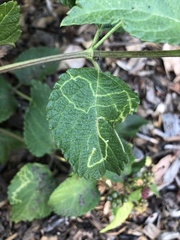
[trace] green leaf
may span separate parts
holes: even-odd
[[[118,209],[113,220],[112,221],[112,222],[99,232],[102,233],[106,232],[121,225],[127,218],[131,212],[133,208],[133,206],[132,202],[129,201],[125,203],[124,202],[123,206]]]
[[[75,4],[75,0],[61,0],[62,4],[64,4],[66,6],[70,7],[70,8],[74,6]]]
[[[140,172],[141,169],[145,166],[146,158],[142,159],[142,160],[138,162],[134,162],[132,165],[132,174],[136,174],[136,173]]]
[[[52,74],[56,72],[59,65],[59,62],[49,62],[51,63],[46,63],[40,64],[33,66],[25,68],[14,70],[13,72],[20,82],[20,83],[24,84],[29,85],[31,84],[31,80],[34,79],[41,80],[47,76]],[[15,59],[15,63],[28,60],[40,58],[59,54],[59,50],[58,48],[42,47],[39,47],[35,48],[31,48],[27,50],[22,53]]]
[[[158,197],[159,197],[159,192],[156,184],[150,184],[150,186],[149,187],[152,192]]]
[[[84,214],[92,209],[97,205],[100,200],[100,194],[97,189],[96,184],[97,182],[93,180],[87,180],[83,178],[80,178],[76,175],[74,175],[68,178],[56,188],[50,197],[49,202],[49,203],[53,208],[56,213],[65,216],[79,216]]]
[[[131,90],[122,80],[107,73],[98,72],[97,70],[88,68],[83,68],[81,69],[71,69],[61,76],[59,80],[55,85],[50,97],[47,107],[48,112],[47,116],[52,134],[58,147],[63,151],[65,158],[69,161],[72,166],[74,171],[80,176],[96,178],[97,179],[104,174],[106,170],[109,170],[120,174],[124,166],[129,160],[127,145],[123,145],[122,141],[119,137],[114,128],[114,123],[117,121],[123,121],[127,114],[131,113],[137,108],[139,101],[136,93],[132,92]]]
[[[14,98],[11,85],[1,77],[0,78],[0,122],[2,122],[6,120],[13,114],[15,110],[17,105],[16,102],[15,98]]]
[[[56,186],[56,183],[50,171],[47,166],[40,164],[36,163],[30,164],[30,163],[22,167],[12,180],[9,186],[8,191],[8,198],[12,207],[12,213],[11,219],[16,222],[23,221],[27,220],[30,221],[34,219],[42,218],[50,214],[52,209],[47,203],[50,195]]]
[[[141,126],[147,124],[148,122],[148,121],[139,116],[134,114],[135,115],[131,115],[127,116],[127,117],[124,122],[116,124],[116,130],[120,136],[127,139],[130,138],[134,137]]]
[[[157,0],[115,0],[111,1],[107,0],[90,1],[82,0],[77,0],[76,5],[68,12],[68,16],[64,18],[61,24],[63,26],[71,25],[92,24],[112,24],[116,23],[121,20],[123,28],[132,35],[145,41],[160,42],[167,42],[173,44],[180,44],[180,37],[180,1],[174,0]]]
[[[24,145],[23,138],[22,140],[18,133],[8,131],[0,128],[0,164],[1,164],[5,163],[8,159],[10,153],[14,150],[22,148],[26,147]]]
[[[141,197],[141,193],[142,189],[138,189],[134,191],[128,196],[130,197],[128,197],[130,201],[134,202],[138,202],[139,201]]]
[[[10,45],[14,46],[14,44],[19,38],[21,33],[19,21],[20,19],[20,12],[19,14],[20,9],[16,1],[10,1],[9,2],[1,4],[0,7],[0,30],[1,28],[0,35],[0,45]]]
[[[46,153],[51,153],[54,147],[53,141],[51,135],[46,117],[46,107],[51,90],[50,89],[48,85],[40,83],[40,82],[33,81],[33,85],[31,89],[31,94],[32,100],[29,107],[26,111],[25,116],[25,123],[24,132],[25,142],[28,148],[34,155],[39,157],[44,155]]]

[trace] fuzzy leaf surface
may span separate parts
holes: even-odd
[[[13,114],[15,110],[17,105],[16,102],[15,98],[13,94],[11,85],[1,77],[0,78],[0,122],[2,122],[6,120]]]
[[[125,202],[122,207],[118,208],[113,220],[112,221],[112,222],[99,232],[103,233],[108,231],[119,226],[127,219],[133,208],[133,205],[131,201],[127,201],[129,202]]]
[[[9,155],[12,151],[17,149],[24,148],[25,146],[22,140],[17,138],[14,138],[13,135],[14,134],[18,136],[18,134],[13,132],[11,132],[7,131],[11,134],[6,134],[4,131],[4,129],[0,129],[0,160],[0,164],[1,164],[5,163],[8,159]]]
[[[123,81],[118,78],[113,76],[109,73],[103,73],[91,68],[83,68],[81,69],[69,69],[66,73],[61,75],[60,79],[55,85],[50,97],[47,107],[47,116],[52,135],[58,148],[62,150],[66,159],[69,161],[72,166],[74,171],[80,176],[96,178],[96,179],[103,175],[107,169],[120,175],[123,165],[129,161],[129,147],[128,150],[126,144],[124,145],[115,130],[114,123],[118,121],[123,121],[126,115],[136,110],[139,102],[136,92],[135,94]]]
[[[97,181],[91,180],[87,180],[83,178],[80,178],[76,175],[74,175],[68,178],[56,188],[50,197],[49,202],[49,203],[53,208],[54,211],[58,214],[65,216],[78,216],[82,215],[91,210],[99,203],[100,199],[100,194],[96,187]]]
[[[48,215],[52,210],[52,209],[47,203],[50,195],[56,186],[56,183],[50,171],[47,166],[41,164],[35,163],[30,163],[22,167],[12,180],[9,186],[8,191],[8,198],[12,207],[12,214],[11,219],[16,222],[23,221],[27,221],[26,220],[30,221],[34,219],[42,218]]]
[[[14,70],[13,72],[18,79],[20,83],[28,85],[30,85],[32,79],[42,80],[43,78],[56,72],[59,64],[59,62],[51,62],[49,63],[45,63],[20,69]],[[58,48],[44,47],[38,47],[34,48],[31,48],[23,52],[15,59],[15,63],[28,60],[40,58],[49,56],[59,54],[59,50]]]
[[[33,85],[31,89],[31,94],[32,100],[29,107],[26,112],[25,117],[25,123],[24,132],[25,142],[28,148],[31,152],[33,154],[38,157],[42,156],[46,153],[51,153],[54,147],[53,142],[51,135],[46,117],[46,107],[51,90],[50,90],[49,86],[40,82],[34,81],[33,80]]]
[[[96,24],[112,24],[116,23],[121,20],[123,28],[132,35],[145,41],[158,42],[167,42],[173,44],[179,44],[180,42],[180,1],[174,0],[133,0],[115,0],[111,1],[107,0],[100,0],[96,1],[92,0],[88,1],[84,0],[77,0],[76,5],[68,12],[68,16],[64,18],[61,24],[63,26],[69,25]]]
[[[10,1],[8,2],[6,4],[6,2],[0,5],[0,30],[1,28],[0,35],[0,45],[13,45],[14,47],[14,43],[19,39],[21,33],[19,21],[20,19],[20,12],[19,14],[20,9],[16,1]]]

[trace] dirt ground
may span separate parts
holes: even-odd
[[[141,157],[150,156],[155,166],[155,178],[160,194],[159,198],[152,194],[148,199],[148,206],[145,212],[139,215],[133,214],[119,227],[105,234],[100,234],[98,231],[108,224],[111,217],[110,215],[104,215],[103,195],[102,200],[97,208],[81,217],[73,218],[67,218],[59,216],[53,213],[48,217],[30,222],[25,222],[13,223],[10,219],[10,206],[7,199],[7,188],[10,181],[20,168],[28,162],[37,162],[50,164],[51,160],[50,156],[46,155],[40,159],[33,156],[26,150],[16,151],[11,154],[6,164],[0,167],[0,240],[62,240],[67,239],[72,240],[91,239],[114,240],[118,239],[123,240],[139,240],[154,239],[163,240],[180,239],[180,135],[180,58],[149,59],[145,58],[137,59],[113,59],[109,58],[97,60],[103,72],[104,71],[109,71],[114,75],[119,77],[129,84],[133,90],[137,92],[141,101],[137,114],[150,122],[141,128],[136,137],[131,140],[134,148],[135,155]],[[42,46],[46,46],[59,48],[61,53],[75,51],[79,51],[88,48],[92,42],[95,31],[95,26],[87,26],[59,27],[60,23],[68,9],[55,1],[46,0],[46,1],[21,0],[17,2],[21,5],[21,20],[22,34],[15,48],[7,49],[7,53],[0,61],[1,66],[12,62],[14,58],[28,48]],[[126,33],[116,33],[102,44],[101,50],[117,50],[132,51],[180,48],[177,46],[171,46],[167,44],[157,44],[146,42],[142,42],[130,36]],[[52,86],[56,82],[58,75],[64,72],[68,68],[91,67],[90,63],[84,59],[64,61],[59,64],[58,72],[46,78],[45,82]],[[22,131],[23,127],[23,115],[27,103],[21,102],[21,108],[7,121],[0,125],[1,128],[5,127]],[[65,178],[69,171],[69,165],[54,159],[51,168],[56,168],[56,174],[60,173]],[[11,82],[17,81],[12,73],[6,73]]]

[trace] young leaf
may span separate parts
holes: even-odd
[[[0,35],[0,45],[10,45],[14,46],[14,44],[19,38],[21,33],[19,21],[20,19],[20,15],[19,11],[20,9],[16,1],[10,1],[8,2],[6,4],[6,2],[0,5],[0,30],[1,28]]]
[[[56,186],[56,183],[50,171],[47,166],[40,164],[36,163],[30,164],[30,163],[22,167],[12,180],[9,186],[8,191],[8,198],[12,207],[12,217],[11,215],[12,220],[16,222],[28,220],[29,221],[47,216],[52,211],[51,207],[47,205],[48,200],[50,195]]]
[[[14,150],[25,147],[24,144],[23,140],[21,139],[17,133],[7,131],[3,129],[0,129],[0,164],[1,164],[5,163],[8,159],[9,154]]]
[[[60,80],[56,83],[49,100],[47,107],[48,112],[47,117],[49,121],[49,126],[52,132],[52,135],[58,147],[62,149],[65,157],[71,163],[73,170],[79,174],[79,176],[89,177],[98,178],[104,174],[106,170],[110,170],[119,174],[123,168],[124,164],[128,162],[129,158],[127,146],[123,145],[122,141],[119,137],[114,128],[114,123],[118,121],[123,121],[127,114],[133,112],[137,108],[139,101],[136,93],[132,92],[131,90],[122,80],[107,73],[98,72],[97,70],[88,68],[83,68],[81,69],[69,69],[66,74],[61,75]]]
[[[20,82],[20,83],[28,85],[30,85],[32,79],[42,80],[45,76],[50,75],[56,72],[57,68],[58,68],[59,62],[51,62],[49,63],[45,63],[29,67],[15,70],[13,72]],[[29,60],[43,57],[59,54],[59,50],[58,48],[42,47],[39,47],[35,48],[31,48],[27,50],[22,53],[15,59],[15,63],[27,60]]]
[[[97,182],[93,180],[87,180],[83,178],[80,178],[76,175],[74,175],[68,178],[56,188],[50,197],[49,202],[49,203],[53,208],[56,213],[65,216],[79,216],[84,214],[92,209],[97,205],[100,200],[100,195],[97,189],[96,184]]]
[[[105,228],[100,231],[100,233],[103,233],[108,231],[121,225],[127,218],[131,212],[133,208],[133,205],[131,201],[127,201],[129,202],[125,202],[122,207],[119,208],[116,213],[114,218],[110,224],[105,227]]]
[[[71,25],[76,24],[76,25],[87,24],[112,24],[116,23],[121,20],[123,28],[132,35],[145,41],[160,42],[167,42],[173,44],[180,44],[180,37],[180,1],[174,0],[157,0],[115,0],[111,1],[107,0],[100,0],[96,1],[92,0],[87,1],[85,0],[77,0],[76,3],[77,5],[72,8],[69,12],[67,17],[65,17],[61,24],[63,26]]]
[[[43,84],[39,82],[33,81],[33,85],[31,89],[31,94],[32,100],[29,107],[26,112],[25,117],[25,125],[24,132],[25,142],[28,148],[34,155],[39,157],[44,155],[46,153],[51,153],[54,147],[47,120],[46,119],[46,107],[51,90],[50,89],[47,84]]]
[[[75,4],[75,0],[61,0],[62,4],[64,4],[66,6],[70,7],[70,8],[74,6]]]
[[[130,115],[126,117],[125,121],[121,123],[117,123],[116,126],[116,130],[118,134],[122,137],[127,139],[135,136],[135,135],[141,126],[147,124],[148,122],[148,121],[139,116],[134,114],[135,115]]]
[[[158,197],[159,197],[159,192],[156,184],[150,184],[149,187],[152,192]]]
[[[134,191],[129,195],[129,200],[133,202],[135,202],[139,201],[141,197],[141,193],[142,189],[138,189]]]
[[[12,89],[11,85],[1,77],[0,78],[0,122],[2,122],[6,120],[13,114],[15,110],[17,105],[16,102],[14,95],[13,97]]]

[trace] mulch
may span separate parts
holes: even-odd
[[[36,158],[30,154],[27,150],[23,150],[14,152],[10,155],[7,164],[0,167],[0,240],[62,240],[67,239],[78,240],[82,239],[113,240],[119,239],[124,240],[139,240],[154,239],[163,240],[180,239],[180,143],[180,100],[179,96],[180,92],[180,58],[149,59],[145,58],[141,59],[97,59],[102,71],[108,71],[124,80],[132,89],[138,93],[140,100],[140,105],[138,111],[138,115],[148,120],[148,124],[142,127],[137,134],[130,142],[133,144],[135,156],[142,158],[148,156],[152,159],[152,167],[157,185],[160,193],[160,197],[156,197],[153,193],[148,199],[148,206],[143,213],[137,214],[133,212],[125,222],[119,227],[105,234],[100,234],[99,231],[108,224],[112,216],[109,212],[105,215],[104,211],[107,206],[105,199],[102,193],[101,201],[95,209],[81,217],[73,218],[68,218],[57,215],[53,213],[49,216],[43,219],[26,222],[13,223],[10,219],[10,206],[7,199],[7,188],[10,181],[20,168],[27,162],[39,162],[49,164],[52,159],[47,155],[41,158]],[[11,63],[16,56],[25,50],[32,47],[42,46],[57,47],[62,52],[74,51],[86,49],[91,44],[95,30],[95,26],[90,26],[58,27],[65,14],[68,9],[55,1],[41,1],[23,0],[18,2],[21,6],[21,16],[22,35],[15,48],[7,49],[7,53],[1,60],[1,65]],[[114,50],[135,51],[161,49],[172,49],[179,47],[166,44],[156,44],[147,42],[143,42],[130,36],[126,33],[116,33],[105,41],[101,48],[104,50]],[[83,59],[77,60],[70,60],[59,64],[58,73],[48,77],[44,81],[51,86],[57,79],[59,74],[63,73],[67,69],[67,65],[72,68],[79,67],[91,66],[91,64]],[[5,123],[1,124],[1,127],[5,127],[22,130],[22,122],[24,109],[19,110],[12,118]],[[55,158],[51,167],[57,168],[56,173],[60,172],[65,179],[70,169],[69,165],[65,163],[61,163]],[[15,78],[10,72],[6,76],[12,79]],[[21,106],[27,107],[22,102]]]

